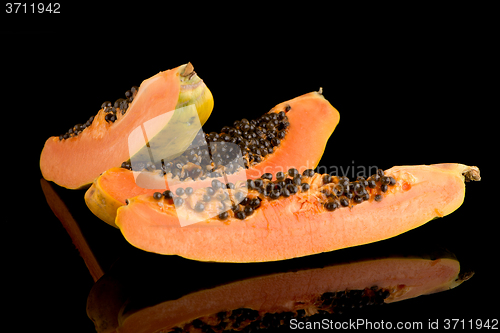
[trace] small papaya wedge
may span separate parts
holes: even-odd
[[[176,152],[167,149],[185,149],[192,141],[198,131],[193,123],[198,124],[198,129],[206,122],[213,108],[213,97],[206,85],[195,73],[192,65],[189,63],[173,69],[161,72],[142,82],[140,86],[126,92],[126,99],[119,99],[115,103],[105,102],[97,114],[84,123],[76,125],[62,135],[49,137],[46,141],[40,157],[40,167],[43,177],[65,188],[74,189],[87,187],[103,172],[111,168],[120,166],[122,162],[133,157],[140,160],[150,151],[148,141],[174,142],[175,144],[163,145],[167,150],[160,151],[155,155],[174,156]],[[139,135],[138,140],[132,140],[134,133]],[[150,125],[145,129],[145,123]],[[180,138],[179,132],[184,133]]]
[[[184,194],[171,198],[146,194],[129,199],[127,205],[118,208],[116,222],[126,240],[134,246],[149,252],[181,256],[202,261],[237,262],[256,262],[281,260],[340,249],[378,241],[393,237],[422,225],[432,219],[450,214],[463,203],[465,192],[464,181],[480,180],[479,168],[455,163],[413,166],[397,166],[385,171],[379,169],[376,174],[353,181],[344,177],[316,174],[311,168],[300,174],[293,168],[285,174],[276,174],[276,179],[269,177],[238,183],[232,190],[221,186],[215,192],[202,188],[189,195]]]

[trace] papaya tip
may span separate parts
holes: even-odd
[[[185,67],[184,70],[181,75],[182,76],[184,77],[190,75],[193,71],[194,67],[193,66],[189,61],[188,63]]]
[[[481,179],[480,172],[479,168],[475,166],[471,166],[464,171],[463,174],[464,177],[466,182],[473,181],[480,181]]]

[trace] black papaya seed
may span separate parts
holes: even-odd
[[[303,176],[312,177],[314,176],[315,172],[313,169],[306,169],[305,171],[304,169]]]
[[[213,196],[215,192],[215,190],[211,187],[207,187],[206,190],[206,194],[210,196]]]
[[[259,207],[261,203],[261,202],[260,198],[256,197],[251,199],[249,205],[253,208],[255,209]]]
[[[248,216],[252,215],[254,211],[252,207],[248,206],[247,205],[244,209],[244,212],[246,216]]]
[[[172,191],[171,190],[167,190],[163,192],[163,196],[167,199],[173,199],[174,197],[174,195]]]
[[[285,188],[289,190],[291,194],[294,194],[298,192],[298,187],[294,184],[287,184]]]
[[[194,210],[197,212],[202,212],[205,208],[204,204],[200,202],[197,202],[194,207]]]
[[[278,199],[280,195],[280,191],[275,191],[273,190],[269,195],[270,198],[273,199]]]
[[[340,202],[341,206],[345,207],[349,206],[349,200],[344,196],[343,195],[340,199]]]
[[[246,216],[244,212],[242,211],[236,211],[235,213],[235,217],[241,220],[245,219]]]
[[[176,207],[180,207],[183,204],[184,200],[180,197],[175,197],[174,199],[174,203]]]
[[[251,179],[247,179],[247,185],[248,189],[253,189],[257,186],[255,186],[255,182]]]
[[[377,169],[377,174],[379,177],[383,177],[384,175],[384,171],[381,169]]]
[[[298,170],[294,168],[290,168],[288,171],[288,175],[293,178],[294,177],[298,175],[299,175],[299,174]]]
[[[248,197],[244,197],[244,198],[240,203],[240,204],[245,206],[249,204],[250,199]]]
[[[333,211],[337,208],[337,204],[334,202],[328,202],[324,204],[325,208],[329,211]]]
[[[296,185],[300,185],[302,184],[302,180],[300,176],[301,175],[298,175],[294,177],[292,181],[292,184]]]
[[[272,176],[273,177],[271,173],[265,173],[261,176],[261,180],[262,179],[272,180]]]
[[[264,184],[263,180],[261,179],[255,179],[254,182],[255,187],[262,187]]]

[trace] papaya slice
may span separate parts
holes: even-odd
[[[186,260],[178,257],[164,258],[142,256],[129,260],[118,261],[92,288],[87,301],[87,314],[94,323],[98,332],[189,332],[198,329],[205,331],[241,330],[245,332],[262,329],[273,329],[303,324],[311,316],[331,317],[342,314],[356,315],[363,312],[363,318],[378,306],[455,288],[473,275],[472,271],[463,270],[457,258],[448,250],[440,249],[436,253],[430,252],[418,255],[414,253],[402,255],[366,255],[353,259],[351,253],[345,253],[342,260],[331,253],[313,256],[308,260],[288,260],[275,265],[255,264],[243,267],[237,264],[204,263]],[[200,279],[199,272],[218,272]],[[182,274],[170,274],[173,270]]]
[[[203,81],[195,73],[192,65],[189,63],[173,69],[161,72],[146,80],[138,88],[134,87],[126,93],[126,99],[119,99],[115,103],[105,102],[97,114],[83,124],[78,124],[62,135],[51,137],[46,141],[40,157],[40,167],[44,178],[66,188],[73,189],[88,187],[101,173],[113,167],[120,166],[123,161],[135,156],[138,159],[143,159],[150,149],[150,142],[164,142],[166,148],[184,149],[191,143],[197,132],[193,123],[196,119],[199,128],[206,122],[213,108],[213,97]],[[174,157],[177,151],[162,151],[154,154]]]
[[[175,254],[188,258],[204,261],[235,262],[256,262],[281,260],[335,250],[378,241],[393,237],[422,225],[430,220],[450,214],[463,204],[465,193],[464,181],[480,180],[479,168],[454,163],[414,166],[397,166],[385,171],[379,170],[371,177],[350,181],[345,177],[333,177],[328,174],[315,174],[312,169],[306,170],[301,174],[292,169],[285,174],[276,174],[276,180],[266,174],[260,179],[236,184],[235,189],[226,189],[223,185],[207,197],[207,189],[200,189],[189,195],[184,194],[177,199],[145,194],[129,199],[127,204],[117,210],[116,224],[130,244],[146,251],[170,255]],[[236,204],[229,201],[233,197],[243,199]]]
[[[148,169],[145,164],[138,170],[125,161],[123,168],[111,168],[96,179],[85,195],[86,204],[93,213],[107,223],[116,227],[115,222],[117,209],[125,204],[127,199],[143,194],[152,195],[156,192],[161,192],[179,187],[189,187],[193,189],[211,186],[212,181],[220,181],[224,183],[235,183],[239,180],[254,179],[259,177],[264,173],[273,173],[286,171],[290,168],[296,168],[301,172],[306,169],[316,167],[321,158],[327,142],[339,121],[339,113],[323,96],[320,92],[312,92],[279,104],[259,118],[250,121],[246,119],[235,122],[234,127],[224,126],[219,133],[206,133],[200,132],[197,138],[182,156],[168,163],[150,164]],[[309,128],[315,128],[309,135],[304,137],[303,132],[309,132]]]

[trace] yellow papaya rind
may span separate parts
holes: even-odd
[[[208,119],[213,109],[213,97],[210,91],[202,80],[196,74],[192,69],[192,65],[190,63],[179,70],[180,89],[179,97],[174,110],[165,110],[165,113],[148,121],[135,130],[139,133],[139,137],[133,139],[133,145],[138,143],[141,148],[130,156],[130,163],[141,162],[145,163],[150,162],[154,163],[161,160],[167,162],[179,156],[186,150],[200,130],[202,126]],[[129,146],[131,145],[130,141],[133,136],[132,133],[129,137]],[[186,73],[187,68],[190,67],[191,71]],[[144,135],[148,136],[146,139]]]
[[[108,224],[116,228],[118,228],[116,224],[115,225],[116,212],[119,207],[123,204],[117,200],[107,192],[102,190],[100,182],[102,178],[98,177],[94,182],[90,188],[86,192],[84,198],[87,206],[91,211],[95,215]]]

